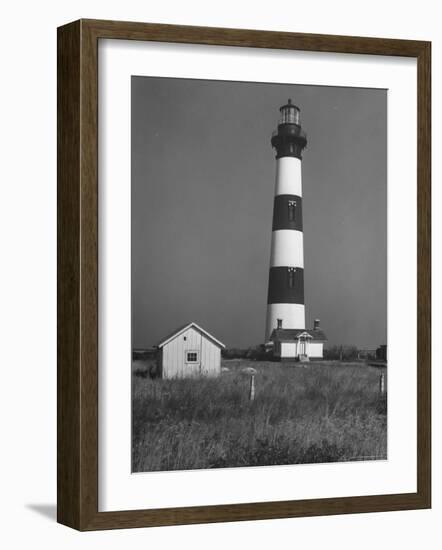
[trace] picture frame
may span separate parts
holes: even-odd
[[[431,230],[431,42],[418,41],[186,26],[95,20],[79,20],[58,28],[58,207],[57,219],[58,241],[58,298],[57,469],[57,518],[60,523],[82,531],[124,528],[344,514],[431,508],[431,289],[430,260]],[[98,189],[98,107],[98,42],[103,39],[144,41],[300,51],[408,57],[417,59],[417,297],[417,492],[406,493],[213,505],[99,512],[98,500],[99,382],[98,310],[99,306],[98,229],[99,194]]]

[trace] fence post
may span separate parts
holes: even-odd
[[[251,376],[250,383],[250,387],[249,400],[252,401],[255,399],[255,378],[253,373]]]
[[[379,392],[382,394],[386,393],[385,392],[385,375],[382,373],[379,378]]]

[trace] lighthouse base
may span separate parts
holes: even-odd
[[[323,348],[324,344],[327,340],[326,336],[321,329],[281,329],[272,330],[271,340],[268,344],[269,350],[272,354],[274,359],[282,361],[291,361],[306,362],[312,359],[323,359]]]
[[[277,303],[275,304],[268,304],[267,310],[266,329],[265,337],[267,342],[268,341],[274,329],[278,328],[289,329],[305,329],[305,306],[302,304],[295,304],[291,303],[289,304]]]

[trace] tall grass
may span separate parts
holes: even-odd
[[[239,360],[224,362],[231,370],[216,379],[152,380],[146,374],[148,366],[135,368],[133,372],[133,422],[132,457],[133,471],[149,471],[328,462],[358,460],[385,459],[387,454],[386,396],[378,394],[379,369],[358,365],[344,365],[337,363],[312,364],[305,368],[282,364]],[[255,400],[251,402],[248,397],[250,378],[241,373],[240,369],[249,363],[257,370]]]

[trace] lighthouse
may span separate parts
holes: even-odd
[[[276,178],[273,211],[272,235],[267,306],[266,333],[267,342],[275,329],[305,329],[304,278],[303,226],[302,217],[302,153],[307,144],[307,137],[301,126],[300,109],[289,100],[287,104],[280,107],[280,116],[277,130],[272,134],[271,142],[276,154]]]

